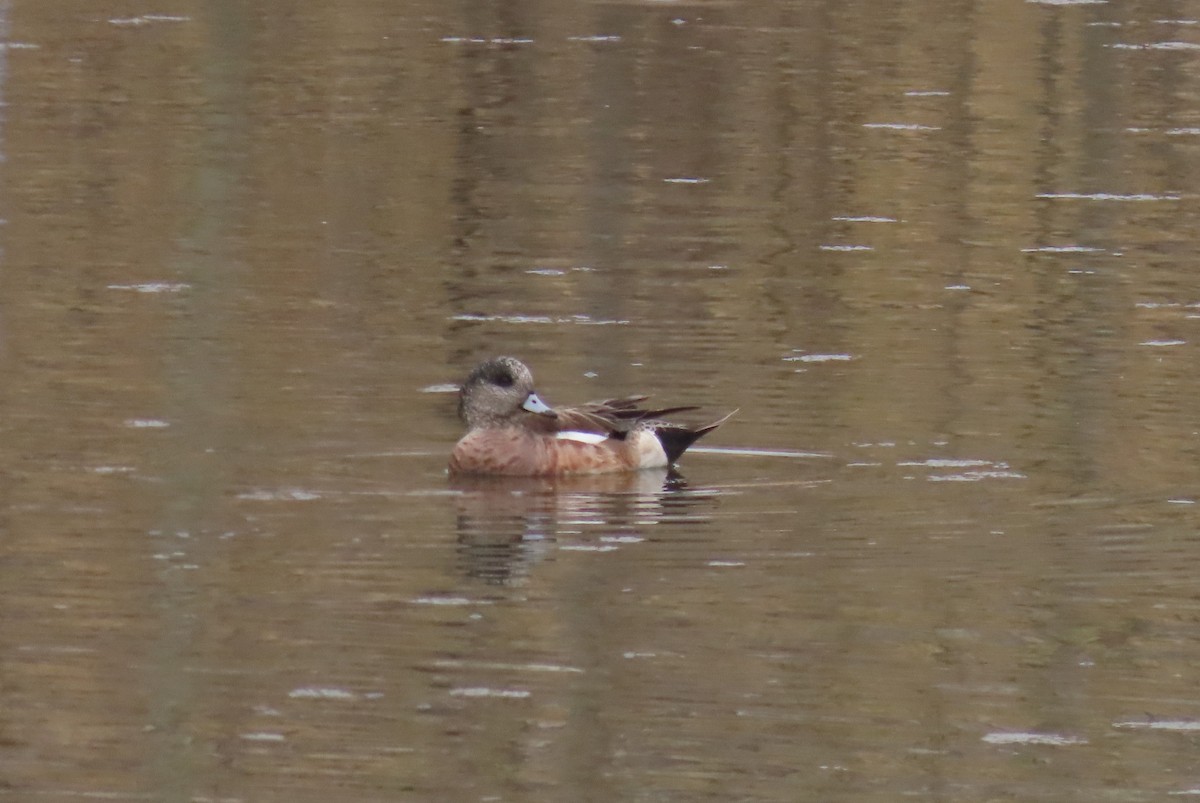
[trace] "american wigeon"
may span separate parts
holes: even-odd
[[[453,449],[448,468],[452,474],[543,476],[630,471],[670,466],[699,438],[725,422],[733,413],[705,426],[693,427],[661,420],[659,416],[698,409],[690,406],[646,410],[639,405],[648,397],[637,396],[594,402],[572,408],[551,408],[537,396],[529,368],[513,357],[498,357],[483,362],[470,373],[460,390],[459,413],[468,430]]]

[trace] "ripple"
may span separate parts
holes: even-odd
[[[992,461],[976,459],[932,458],[921,461],[904,461],[896,464],[902,466],[915,466],[964,468],[993,465]]]
[[[124,421],[124,426],[137,429],[160,429],[170,427],[170,423],[164,420],[158,419],[128,419]]]
[[[181,292],[190,289],[192,285],[185,283],[153,282],[148,283],[128,284],[116,284],[108,285],[106,289],[132,291],[146,294],[165,293],[172,293]]]
[[[1124,201],[1133,202],[1166,201],[1180,201],[1180,195],[1167,194],[1163,195],[1147,193],[1121,194],[1111,193],[1081,193],[1067,192],[1065,193],[1039,193],[1035,197],[1041,199],[1070,200]]]
[[[485,600],[477,600],[464,597],[439,597],[428,596],[414,598],[409,601],[412,604],[440,606],[461,606],[490,605],[495,604],[491,601]]]
[[[454,44],[485,44],[498,45],[531,44],[535,41],[531,38],[517,37],[494,37],[490,38],[474,37],[445,36],[441,38],[440,42]]]
[[[971,458],[931,458],[925,460],[901,461],[895,464],[899,467],[920,467],[932,469],[967,469],[956,473],[946,474],[930,474],[925,478],[931,482],[977,482],[989,479],[1026,479],[1027,475],[1012,469],[1006,462]]]
[[[982,741],[992,744],[1004,745],[1017,744],[1059,746],[1081,745],[1089,743],[1085,738],[1065,735],[1029,732],[996,732],[982,736]]]
[[[631,321],[620,319],[594,319],[586,315],[576,315],[564,317],[557,317],[545,315],[525,315],[519,314],[507,315],[497,314],[493,315],[466,313],[450,316],[448,320],[476,322],[498,322],[520,324],[566,324],[589,325],[628,325]]]
[[[545,673],[558,673],[581,674],[586,671],[581,668],[567,665],[535,663],[516,663],[489,661],[471,661],[456,659],[442,659],[433,662],[433,666],[440,669],[477,669],[504,671],[523,671]]]
[[[344,689],[324,687],[299,687],[288,693],[289,698],[300,699],[313,699],[336,700],[344,701],[357,699],[358,696],[354,693]]]
[[[497,689],[486,687],[461,687],[452,689],[448,693],[452,696],[460,697],[497,698],[506,698],[521,699],[530,697],[532,693],[527,690],[517,689]]]
[[[851,361],[857,358],[854,355],[845,353],[829,353],[825,354],[809,354],[793,355],[782,357],[783,361],[788,362],[818,363],[844,361]]]
[[[742,448],[695,446],[688,449],[688,453],[705,454],[716,454],[738,456],[763,457],[808,458],[831,458],[831,454],[818,452],[778,449],[754,448]]]
[[[317,493],[300,489],[257,489],[238,494],[236,498],[244,500],[259,501],[310,501],[320,499],[321,495]]]
[[[1152,720],[1150,721],[1121,721],[1113,723],[1113,727],[1125,729],[1165,730],[1183,732],[1200,732],[1200,721],[1190,720]]]
[[[1133,305],[1138,308],[1149,309],[1189,308],[1200,308],[1200,304],[1196,303],[1188,303],[1172,301],[1138,301]]]
[[[282,742],[287,740],[283,734],[270,732],[251,732],[238,735],[240,739],[250,741],[275,742]]]
[[[118,26],[140,26],[158,22],[188,22],[192,17],[176,15],[156,14],[146,14],[140,16],[121,18],[112,18],[107,21],[111,24]]]
[[[1022,253],[1049,253],[1053,254],[1066,253],[1102,253],[1105,249],[1095,247],[1076,245],[1066,245],[1062,246],[1039,246],[1020,249]]]
[[[910,123],[864,123],[861,127],[871,129],[897,130],[908,131],[936,131],[941,130],[941,127]]]
[[[1116,43],[1105,46],[1113,49],[1126,50],[1151,50],[1174,51],[1187,51],[1200,50],[1200,44],[1188,42],[1172,41],[1162,42],[1138,44],[1132,43]]]
[[[1019,472],[1008,470],[988,470],[986,471],[972,471],[959,474],[943,475],[932,475],[927,478],[932,482],[976,482],[988,479],[1026,479],[1027,476]]]

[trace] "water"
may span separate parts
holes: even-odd
[[[1194,553],[1197,549],[1197,253],[1196,23],[1185,17],[1118,3],[929,4],[779,3],[753,7],[640,3],[450,7],[438,3],[180,4],[107,13],[85,3],[10,0],[3,14],[0,239],[0,600],[4,607],[0,796],[16,800],[295,801],[466,800],[1150,800],[1198,794]],[[444,463],[460,430],[451,389],[479,359],[499,352],[530,363],[542,398],[557,405],[637,392],[737,415],[685,456],[679,473],[541,481],[448,479]]]

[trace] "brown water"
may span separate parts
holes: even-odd
[[[1200,597],[1197,593],[1200,293],[1200,28],[1188,3],[768,3],[121,3],[0,1],[2,208],[0,271],[0,798],[44,801],[635,801],[1154,800],[1200,793]],[[739,414],[685,457],[679,482],[657,475],[562,482],[450,482],[443,465],[460,430],[446,385],[495,352],[528,360],[551,404],[640,391]]]

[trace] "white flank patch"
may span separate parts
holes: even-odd
[[[608,439],[607,435],[603,434],[579,431],[561,431],[556,434],[557,439],[573,441],[592,445],[599,444]]]
[[[669,463],[666,452],[661,441],[657,435],[647,430],[638,430],[631,435],[638,453],[637,467],[642,468],[650,468],[667,467]]]

